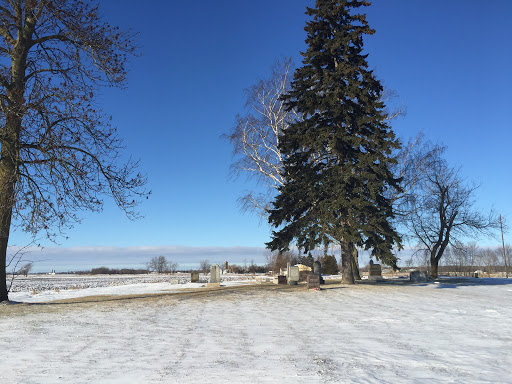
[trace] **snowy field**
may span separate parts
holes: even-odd
[[[30,303],[50,301],[100,295],[119,295],[160,293],[191,288],[204,288],[208,279],[208,275],[200,274],[200,283],[190,283],[190,273],[177,273],[170,276],[165,274],[129,275],[36,275],[30,275],[26,277],[18,277],[14,280],[9,297],[11,301]],[[253,275],[235,275],[227,274],[223,276],[224,285],[238,285],[256,282]]]
[[[382,283],[362,283],[351,287],[330,283],[321,291],[308,291],[302,286],[253,285],[227,286],[212,290],[191,284],[133,281],[129,284],[50,290],[39,292],[21,291],[11,294],[11,299],[33,303],[0,305],[0,349],[4,357],[0,364],[0,383],[280,383],[512,383],[512,279],[462,279],[458,278],[423,284],[410,284],[403,281],[390,281]],[[42,302],[67,298],[63,301]],[[73,299],[64,293],[73,293]]]

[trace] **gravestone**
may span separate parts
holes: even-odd
[[[210,266],[210,283],[220,283],[220,269],[219,265],[215,264]]]
[[[223,269],[224,273],[227,273],[228,271],[229,265],[227,261],[226,260],[223,264]]]
[[[410,272],[410,281],[414,283],[418,283],[427,282],[428,280],[428,275],[426,271],[416,271],[418,270]]]
[[[209,282],[206,287],[209,287],[220,286],[220,269],[219,265],[215,264],[210,267],[210,278]]]
[[[308,275],[307,278],[307,289],[319,289],[320,287],[320,277],[317,275]]]
[[[313,265],[313,273],[319,277],[320,284],[325,284],[325,282],[322,276],[321,268],[321,264],[319,261],[315,261]]]
[[[289,267],[288,278],[288,284],[291,285],[297,285],[299,280],[300,280],[300,272],[299,267],[295,266],[291,266]]]
[[[377,280],[382,280],[382,272],[381,265],[379,264],[374,264],[373,260],[370,260],[369,271],[368,279],[370,280],[379,281]]]
[[[292,268],[290,263],[287,263],[287,272],[286,270],[287,281],[289,285],[296,285],[297,283],[297,282],[294,278],[292,282],[291,275],[291,268]]]
[[[173,278],[175,279],[171,279],[170,282],[170,284],[173,285],[179,284],[179,279]]]
[[[199,272],[195,271],[191,273],[191,281],[192,283],[196,283],[199,282]]]
[[[283,275],[280,275],[275,278],[274,279],[274,283],[277,284],[287,284],[287,277]]]

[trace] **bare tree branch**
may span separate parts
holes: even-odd
[[[473,239],[481,235],[490,236],[498,226],[497,216],[491,211],[487,217],[474,207],[474,194],[478,186],[466,183],[460,176],[458,170],[450,167],[442,157],[440,150],[432,153],[410,190],[410,195],[402,204],[407,207],[402,210],[407,213],[402,216],[402,223],[412,236],[429,254],[431,266],[431,274],[433,278],[437,277],[439,261],[449,245],[456,247],[468,238]]]

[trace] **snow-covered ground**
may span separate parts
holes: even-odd
[[[67,290],[95,295],[121,293],[146,293],[151,285],[159,288],[151,291],[170,294],[132,298],[116,296],[101,302],[91,299],[74,300],[70,303],[57,302],[10,305],[0,305],[0,350],[3,356],[0,366],[0,383],[199,383],[412,383],[512,383],[512,279],[445,279],[438,283],[409,284],[402,281],[360,284],[353,286],[330,284],[321,291],[307,291],[305,287],[257,286],[226,287],[213,291],[204,288],[179,292],[175,288],[188,285],[159,282]],[[27,292],[12,293],[12,300],[35,301],[38,295]],[[45,299],[59,299],[63,291],[48,290]]]

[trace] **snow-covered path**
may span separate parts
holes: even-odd
[[[361,284],[354,287],[329,286],[323,291],[307,291],[301,287],[293,289],[228,288],[216,293],[205,294],[162,296],[154,298],[82,304],[55,304],[27,307],[18,314],[13,310],[7,317],[0,306],[0,350],[5,358],[0,362],[0,383],[6,383],[214,383],[433,383],[512,383],[512,284],[503,283],[493,285],[428,284],[418,285]]]

